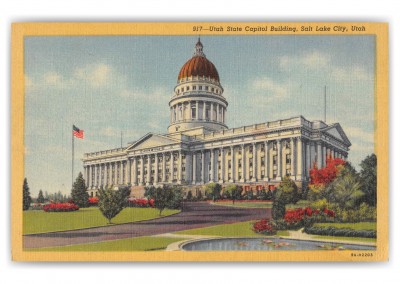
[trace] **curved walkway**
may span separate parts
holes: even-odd
[[[184,204],[182,212],[177,214],[157,219],[133,223],[69,231],[50,233],[36,234],[23,237],[24,248],[37,248],[61,246],[98,242],[153,235],[162,234],[185,230],[246,221],[270,217],[271,213],[270,209],[256,208],[239,208],[224,206],[213,205],[206,202],[189,202]]]

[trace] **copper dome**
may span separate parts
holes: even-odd
[[[178,81],[184,78],[195,76],[202,76],[213,79],[219,82],[219,75],[217,70],[213,63],[206,58],[202,50],[203,46],[199,40],[195,46],[196,50],[192,58],[185,63],[181,69],[178,76]]]

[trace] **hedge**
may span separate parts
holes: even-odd
[[[377,238],[377,232],[373,230],[355,230],[346,228],[324,227],[311,227],[307,228],[307,226],[304,230],[305,233],[310,234],[328,236],[333,236],[352,237],[373,238]]]

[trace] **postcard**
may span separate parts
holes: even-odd
[[[14,261],[146,261],[150,262],[261,261],[337,261],[356,262],[388,261],[388,25],[384,23],[337,23],[207,22],[167,23],[13,23],[12,28],[12,184],[12,256]]]

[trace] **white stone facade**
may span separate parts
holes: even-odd
[[[351,144],[338,122],[328,125],[321,121],[308,121],[302,116],[229,129],[226,125],[226,115],[228,103],[223,96],[223,89],[219,81],[207,76],[192,76],[179,79],[170,103],[170,124],[167,134],[162,135],[150,133],[126,147],[85,154],[83,159],[84,175],[89,191],[94,192],[101,187],[123,185],[139,186],[150,185],[175,184],[190,186],[202,185],[211,181],[223,184],[236,183],[245,186],[252,186],[268,188],[277,186],[284,176],[288,175],[299,185],[303,186],[309,181],[309,170],[315,165],[320,168],[325,166],[327,157],[346,159]],[[200,56],[204,56],[201,49]]]

